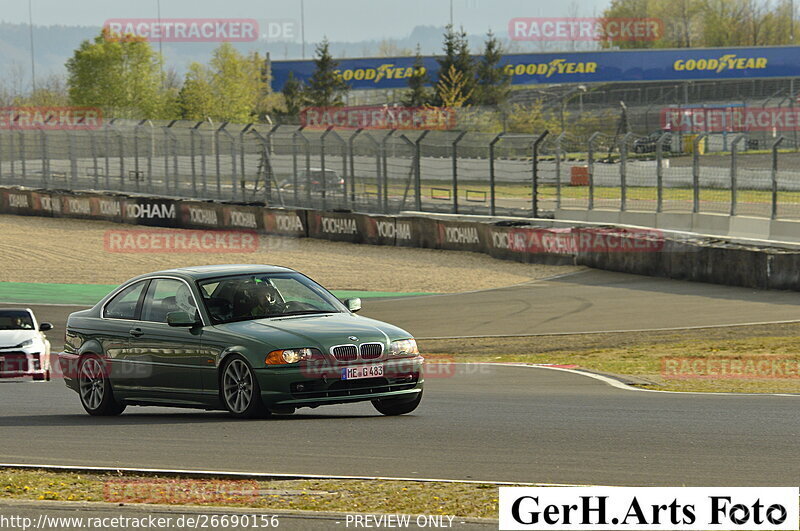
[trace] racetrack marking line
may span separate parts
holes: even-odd
[[[523,286],[532,287],[544,287],[536,285],[538,284],[571,276],[585,273],[592,270],[589,268],[584,268],[579,270],[543,278],[539,279],[532,279],[516,284],[505,286],[475,290],[465,291],[450,293],[436,293],[424,295],[418,295],[403,297],[405,299],[415,299],[431,297],[442,297],[458,295],[481,293],[493,291],[499,291]],[[384,300],[374,302],[396,302]]]
[[[474,363],[464,362],[455,362],[456,364],[475,365],[492,365],[497,366],[545,369],[566,372],[596,379],[619,389],[630,391],[658,393],[681,394],[711,396],[728,396],[751,397],[755,396],[766,397],[787,397],[800,398],[800,394],[782,393],[746,393],[724,392],[700,392],[660,390],[640,388],[626,384],[612,377],[589,372],[582,370],[578,370],[561,366],[542,364],[509,363],[497,362],[478,362]]]
[[[260,473],[229,471],[220,471],[173,469],[87,466],[34,464],[18,464],[0,463],[0,469],[10,468],[15,469],[30,469],[50,471],[111,473],[122,473],[148,475],[152,474],[221,477],[268,480],[272,479],[293,480],[317,479],[322,480],[360,480],[401,481],[431,483],[474,484],[509,485],[552,487],[578,487],[601,486],[594,485],[512,482],[447,479],[390,477],[378,476],[360,476],[297,474],[275,473]]]
[[[658,328],[593,331],[565,332],[538,333],[532,334],[477,335],[471,336],[447,336],[425,337],[416,337],[417,340],[443,340],[466,339],[497,338],[545,337],[552,336],[588,335],[597,334],[614,334],[644,332],[675,331],[711,329],[733,327],[757,326],[783,324],[795,324],[800,323],[800,320],[782,320],[780,321],[754,322],[726,324],[704,325],[681,327]]]

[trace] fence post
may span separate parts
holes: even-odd
[[[700,197],[700,172],[699,147],[700,143],[707,135],[707,133],[701,133],[696,136],[693,141],[693,202],[692,213],[699,213]]]
[[[542,134],[533,142],[532,147],[532,217],[537,219],[538,215],[538,165],[539,149],[540,145],[549,134],[549,130],[544,130]]]
[[[347,144],[343,138],[335,130],[333,126],[330,126],[322,136],[326,139],[329,134],[338,140],[341,152],[342,160],[342,174],[341,178],[345,181],[342,191],[343,198],[346,203],[346,189],[347,181],[346,183],[347,173],[347,157],[346,148]],[[324,189],[327,196],[327,181]],[[335,190],[331,190],[331,194],[335,197]],[[323,173],[323,181],[326,181],[326,179]]]
[[[221,132],[229,122],[225,120],[213,133],[214,137],[215,171],[217,194],[217,198],[221,199],[221,170],[220,147],[220,134]]]
[[[201,121],[194,126],[190,129],[190,146],[191,168],[191,172],[192,192],[193,198],[197,198],[197,178],[195,154],[196,154],[195,141],[195,135],[198,134],[198,128],[205,122]]]
[[[42,185],[45,189],[49,186],[50,170],[50,160],[48,155],[47,142],[47,135],[42,126],[39,126],[39,130],[42,156]]]
[[[298,174],[297,167],[296,144],[297,137],[298,138],[302,139],[305,147],[305,174],[306,180],[305,184],[306,198],[306,206],[311,207],[311,195],[310,184],[311,180],[310,176],[311,154],[310,141],[302,133],[306,126],[302,126],[293,133],[293,154],[294,178],[293,182],[295,203],[299,202],[298,195]]]
[[[626,211],[627,201],[627,167],[628,145],[630,139],[635,135],[629,132],[624,135],[620,141],[619,145],[620,155],[620,211]]]
[[[731,144],[731,156],[730,179],[730,183],[731,189],[730,194],[730,215],[735,217],[736,213],[737,202],[738,182],[738,174],[737,176],[738,169],[737,164],[738,160],[738,145],[745,138],[745,134],[737,134]]]
[[[348,144],[350,163],[350,175],[349,182],[345,184],[347,190],[349,183],[350,196],[349,200],[350,208],[354,209],[356,200],[355,183],[356,179],[355,172],[355,166],[354,143],[356,139],[364,130],[363,128],[358,128],[350,137],[348,140]]]
[[[589,187],[588,208],[591,211],[594,207],[594,144],[596,139],[600,136],[601,132],[595,132],[588,138],[588,151],[587,155],[588,161],[588,183]]]
[[[170,183],[169,156],[171,144],[176,147],[177,141],[171,127],[175,124],[177,120],[172,120],[169,124],[161,127],[165,137],[164,150],[164,182],[168,193],[172,192],[172,187]],[[177,158],[177,148],[173,154],[174,174],[174,191],[177,195],[179,188]]]
[[[409,176],[404,187],[403,196],[401,204],[399,211],[404,211],[408,199],[408,195],[411,184],[411,178],[413,171],[409,175]],[[399,138],[405,142],[407,147],[411,149],[412,153],[414,149],[414,144],[405,134],[401,134]]]
[[[430,130],[426,130],[415,140],[415,207],[416,211],[422,211],[421,161],[421,144],[425,137],[429,134]]]
[[[556,209],[561,209],[562,197],[561,164],[561,160],[563,155],[562,148],[562,142],[565,136],[564,131],[555,138],[555,162],[556,184]]]
[[[239,183],[236,184],[240,187],[242,192],[242,199],[245,199],[246,164],[245,144],[245,134],[254,126],[253,122],[245,126],[239,133],[241,178]]]
[[[224,122],[218,130],[218,133],[224,134],[228,139],[230,143],[230,153],[232,174],[231,177],[231,183],[232,187],[231,198],[235,200],[237,193],[237,168],[236,145],[235,138],[226,128],[229,122]],[[217,149],[218,156],[219,158],[219,149]]]
[[[321,183],[321,209],[326,211],[327,201],[326,163],[325,156],[325,140],[328,134],[333,130],[333,126],[329,126],[320,137],[320,154],[321,174],[320,179]]]
[[[381,191],[379,202],[382,208],[382,213],[388,213],[388,186],[389,182],[388,175],[388,154],[387,145],[390,138],[396,133],[397,129],[392,129],[385,135],[381,141],[381,145],[382,167],[380,175],[382,180]]]
[[[124,137],[122,133],[118,130],[114,128],[114,132],[117,137],[118,143],[119,154],[120,176],[120,187],[124,192],[125,188],[125,176],[124,145]]]
[[[467,133],[467,131],[462,131],[452,143],[452,179],[453,201],[453,208],[452,213],[457,214],[458,212],[458,157],[457,150],[458,144],[464,137]]]
[[[113,118],[110,122],[106,123],[104,129],[104,140],[105,172],[104,176],[105,184],[105,189],[108,190],[110,189],[110,145],[110,131],[111,123],[113,123]]]
[[[135,189],[138,193],[140,187],[139,180],[139,136],[139,130],[144,121],[144,119],[134,126],[133,137],[134,163],[134,173]]]
[[[771,179],[771,219],[777,219],[778,193],[778,184],[777,180],[778,164],[778,148],[785,138],[783,136],[779,136],[772,145],[771,150],[772,156]]]
[[[656,212],[658,213],[662,212],[663,206],[663,145],[667,138],[671,138],[671,133],[666,132],[660,135],[656,142],[656,169],[657,191],[657,195]]]
[[[24,130],[18,130],[17,133],[18,133],[20,149],[20,156],[21,170],[23,182],[27,182],[26,160],[25,145]]]
[[[496,195],[495,182],[496,178],[495,159],[495,145],[501,140],[505,133],[501,133],[492,139],[489,145],[489,164],[490,208],[490,216],[496,216]]]

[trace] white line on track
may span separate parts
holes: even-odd
[[[508,367],[544,369],[566,372],[595,379],[622,390],[642,392],[692,395],[711,396],[764,397],[785,397],[800,398],[800,394],[784,393],[748,393],[726,392],[706,392],[674,391],[660,390],[641,388],[630,385],[620,381],[610,376],[603,375],[585,371],[542,364],[503,363],[501,362],[469,363],[457,362],[457,364],[472,365],[488,365]]]
[[[588,335],[605,334],[614,334],[644,332],[674,331],[695,330],[766,325],[791,324],[795,324],[800,323],[800,320],[782,320],[780,321],[753,322],[726,324],[704,325],[677,327],[639,329],[607,330],[591,331],[569,332],[559,332],[528,334],[483,335],[465,336],[446,336],[424,337],[416,337],[417,340],[443,340],[466,339],[497,338],[545,337],[554,336]]]

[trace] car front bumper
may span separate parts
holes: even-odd
[[[49,373],[50,367],[50,361],[47,354],[39,352],[30,352],[22,350],[11,351],[9,350],[0,350],[0,378],[14,378],[30,376],[45,376]]]
[[[314,368],[300,367],[283,367],[256,369],[262,400],[267,407],[312,407],[320,405],[364,401],[389,398],[413,397],[421,392],[424,384],[423,369],[423,358],[419,356],[414,358],[406,358],[387,360],[371,363],[383,365],[384,375],[380,377],[348,380],[342,380],[341,371],[346,365]],[[357,365],[371,365],[363,362]]]

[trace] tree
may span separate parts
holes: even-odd
[[[469,87],[463,72],[456,69],[455,65],[451,65],[449,69],[440,79],[437,85],[437,90],[442,102],[442,106],[450,108],[459,108],[465,106],[472,96],[473,89]]]
[[[424,64],[419,45],[416,50],[416,55],[413,67],[413,72],[408,81],[409,90],[402,100],[402,105],[410,107],[421,107],[430,104],[432,96],[430,89],[426,86],[430,84],[430,78]]]
[[[203,120],[215,113],[214,110],[215,105],[210,73],[205,66],[195,62],[190,65],[178,97],[180,113],[182,118],[190,120]]]
[[[261,73],[259,68],[252,59],[246,58],[229,43],[223,43],[215,50],[210,63],[212,74],[211,84],[214,97],[214,114],[216,118],[237,123],[245,123],[251,121],[261,89]]]
[[[262,70],[262,59],[256,54],[246,58],[228,43],[223,43],[214,52],[208,67],[194,62],[191,66],[185,77],[183,86],[178,97],[181,114],[185,119],[200,120],[207,118],[238,123],[245,123],[251,121],[258,110],[258,105],[263,94],[267,91]]]
[[[501,63],[503,52],[502,46],[492,31],[488,31],[482,56],[476,65],[477,77],[474,101],[478,105],[497,106],[506,102],[510,91],[511,77],[504,69]]]
[[[161,58],[144,38],[116,35],[105,29],[92,41],[84,41],[67,62],[69,100],[73,106],[99,106],[115,116],[133,118],[159,118],[166,104],[165,94],[161,90]]]
[[[295,77],[293,72],[290,72],[282,90],[286,109],[286,114],[290,116],[297,116],[305,105],[306,103],[305,89],[302,83]]]
[[[437,60],[439,64],[439,78],[437,82],[437,88],[449,73],[452,67],[457,72],[461,73],[461,77],[463,85],[462,89],[464,94],[473,95],[475,86],[475,68],[473,60],[469,52],[469,45],[466,32],[462,29],[458,32],[455,31],[452,25],[447,25],[444,37],[444,56]],[[444,102],[441,94],[437,92],[434,101],[436,105],[443,105]],[[469,99],[463,103],[468,104]]]
[[[317,107],[343,106],[343,97],[349,90],[349,86],[336,71],[339,65],[330,54],[329,43],[326,37],[321,43],[316,46],[315,70],[310,79],[305,92],[309,103]]]

